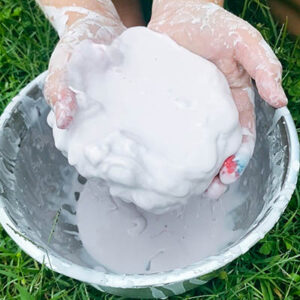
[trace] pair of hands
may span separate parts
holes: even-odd
[[[226,190],[226,186],[239,178],[247,165],[253,153],[255,142],[255,127],[254,96],[251,79],[255,79],[259,95],[272,106],[277,108],[287,104],[287,100],[281,85],[281,78],[282,70],[281,65],[272,51],[259,32],[248,23],[225,10],[221,7],[206,0],[154,0],[151,19],[148,28],[168,35],[180,45],[214,63],[225,75],[231,89],[233,97],[239,113],[239,118],[243,133],[243,137],[241,146],[237,153],[226,160],[223,165],[218,176],[217,175],[206,192],[212,198],[218,197]],[[104,16],[100,17],[98,15],[82,18],[72,24],[62,36],[51,57],[48,76],[45,87],[46,98],[53,108],[56,116],[57,126],[63,129],[68,127],[71,122],[76,110],[76,103],[75,94],[68,88],[66,75],[68,62],[76,45],[85,39],[90,39],[97,43],[108,44],[126,29],[113,7],[109,4]]]

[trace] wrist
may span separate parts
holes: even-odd
[[[191,0],[196,3],[198,2],[199,3],[203,2],[204,3],[211,3],[219,5],[223,7],[224,5],[224,0]],[[173,1],[175,3],[179,1],[177,0],[178,1],[174,0],[153,0],[153,5],[162,4],[164,4],[169,3]],[[184,2],[186,1],[182,1],[183,6],[184,4]]]
[[[47,17],[60,36],[61,37],[67,33],[70,29],[74,25],[81,22],[86,19],[91,23],[99,24],[100,26],[118,24],[122,24],[118,14],[111,0],[62,0],[36,0]]]
[[[212,4],[210,5],[218,5],[222,7],[223,7],[224,1],[225,0],[153,0],[152,11],[152,18],[156,13],[156,12],[161,10],[161,8],[166,7],[172,9],[173,6],[178,7],[176,8],[183,6],[187,4],[199,5],[203,4],[204,5]]]
[[[98,17],[97,15],[90,15],[78,18],[77,20],[67,27],[64,33],[61,37],[61,40],[63,40],[72,48],[81,41],[87,39],[91,40],[97,43],[106,44],[110,44],[115,37],[119,35],[125,30],[125,26],[118,20],[103,17],[103,16]]]
[[[96,30],[100,28],[104,28],[109,29],[116,27],[123,27],[121,20],[117,17],[110,15],[100,13],[93,11],[86,10],[81,8],[79,12],[71,10],[66,13],[68,17],[64,31],[62,35],[63,36],[67,34],[69,35],[71,30],[75,34],[80,34],[82,35],[84,31],[92,37]]]

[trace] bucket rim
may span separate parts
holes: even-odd
[[[287,107],[284,107],[276,110],[284,120],[286,134],[288,138],[289,148],[289,153],[286,176],[280,193],[274,204],[270,209],[267,217],[260,221],[253,229],[248,232],[233,246],[229,247],[217,255],[207,257],[193,264],[180,269],[157,273],[149,274],[109,274],[102,271],[86,268],[76,264],[64,258],[59,257],[52,253],[48,253],[46,249],[30,241],[26,234],[20,231],[12,221],[6,211],[5,206],[1,204],[1,195],[0,198],[0,223],[8,234],[23,251],[40,263],[45,265],[54,271],[86,283],[114,288],[144,288],[156,286],[162,286],[179,282],[183,282],[195,278],[207,275],[223,267],[245,253],[269,232],[277,222],[288,204],[296,187],[297,180],[299,169],[299,142],[295,124]],[[19,94],[9,103],[0,117],[0,131],[2,131],[6,122],[10,117],[17,105],[22,99],[33,87],[37,86],[41,87],[47,75],[47,70],[38,76],[21,90]]]

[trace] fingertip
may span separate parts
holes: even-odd
[[[61,94],[61,96],[60,100],[55,103],[54,109],[56,120],[56,126],[61,129],[66,129],[70,125],[73,120],[74,114],[75,114],[76,106],[75,96],[72,91],[68,90],[64,90]]]
[[[220,180],[218,176],[216,176],[211,183],[208,188],[205,192],[204,195],[211,199],[218,199],[227,191],[228,187],[227,185],[223,184]]]
[[[277,108],[287,105],[288,100],[282,86],[282,67],[279,61],[276,61],[276,63],[270,64],[260,64],[256,69],[255,75],[255,79],[258,91],[262,99],[266,101],[270,105]]]
[[[258,91],[263,100],[264,100],[270,105],[275,108],[279,108],[287,105],[288,101],[287,97],[282,87],[281,82],[276,81],[274,78],[269,78],[265,76],[265,77],[256,80],[256,84],[258,89]]]
[[[274,108],[279,108],[287,105],[288,104],[288,100],[286,95],[281,85],[277,88],[277,93],[276,91],[274,95],[271,95],[271,100],[273,104],[272,106],[276,107]]]
[[[56,126],[61,129],[65,129],[69,126],[73,119],[73,115],[70,110],[69,108],[64,107],[60,105],[57,104],[59,104],[58,102],[55,106],[55,112],[56,122]]]
[[[219,173],[220,180],[222,183],[227,185],[232,183],[236,181],[241,176],[245,169],[245,164],[240,161],[235,155],[233,155],[226,159]]]
[[[276,108],[278,108],[287,105],[288,101],[288,100],[284,91],[281,84],[281,80],[277,78],[275,78],[269,74],[263,72],[259,72],[255,79],[258,92],[262,99],[266,101],[267,103]]]

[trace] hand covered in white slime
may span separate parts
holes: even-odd
[[[254,95],[250,77],[255,78],[260,96],[276,108],[287,104],[287,100],[281,86],[281,65],[258,31],[244,21],[208,0],[154,0],[152,19],[148,28],[168,35],[179,44],[199,56],[193,54],[178,46],[173,41],[142,28],[126,31],[118,38],[125,28],[111,2],[107,0],[90,0],[84,3],[80,0],[74,0],[77,4],[59,9],[51,7],[44,10],[60,34],[61,39],[52,56],[45,91],[46,96],[55,111],[49,115],[49,122],[53,128],[56,145],[84,177],[101,177],[109,184],[111,193],[148,210],[159,213],[185,203],[190,196],[207,191],[208,196],[218,198],[226,189],[226,185],[232,183],[242,174],[252,155],[255,142]],[[222,73],[211,64],[198,56],[204,57],[214,63]],[[223,72],[230,86],[230,91],[222,74]],[[232,95],[236,106],[232,105]]]
[[[59,35],[60,39],[55,49],[52,54],[49,65],[48,74],[45,85],[45,98],[55,112],[56,118],[56,123],[59,128],[66,128],[71,122],[75,113],[77,106],[75,95],[68,87],[67,74],[67,66],[75,48],[82,40],[89,40],[97,43],[106,44],[110,44],[114,38],[126,29],[121,21],[117,12],[111,1],[107,0],[89,0],[85,1],[79,0],[49,0],[38,0],[38,2]]]
[[[251,77],[255,79],[258,91],[262,98],[274,107],[278,108],[287,104],[287,99],[281,85],[281,65],[269,46],[258,31],[248,23],[225,10],[220,6],[211,2],[222,4],[221,0],[212,1],[198,0],[154,0],[152,18],[148,27],[151,29],[168,35],[180,45],[193,52],[213,62],[225,75],[230,87],[236,105],[239,112],[239,118],[243,133],[243,141],[238,151],[227,159],[208,191],[211,196],[216,196],[220,191],[225,190],[225,185],[232,183],[241,176],[253,153],[255,142],[254,94],[251,82]]]

